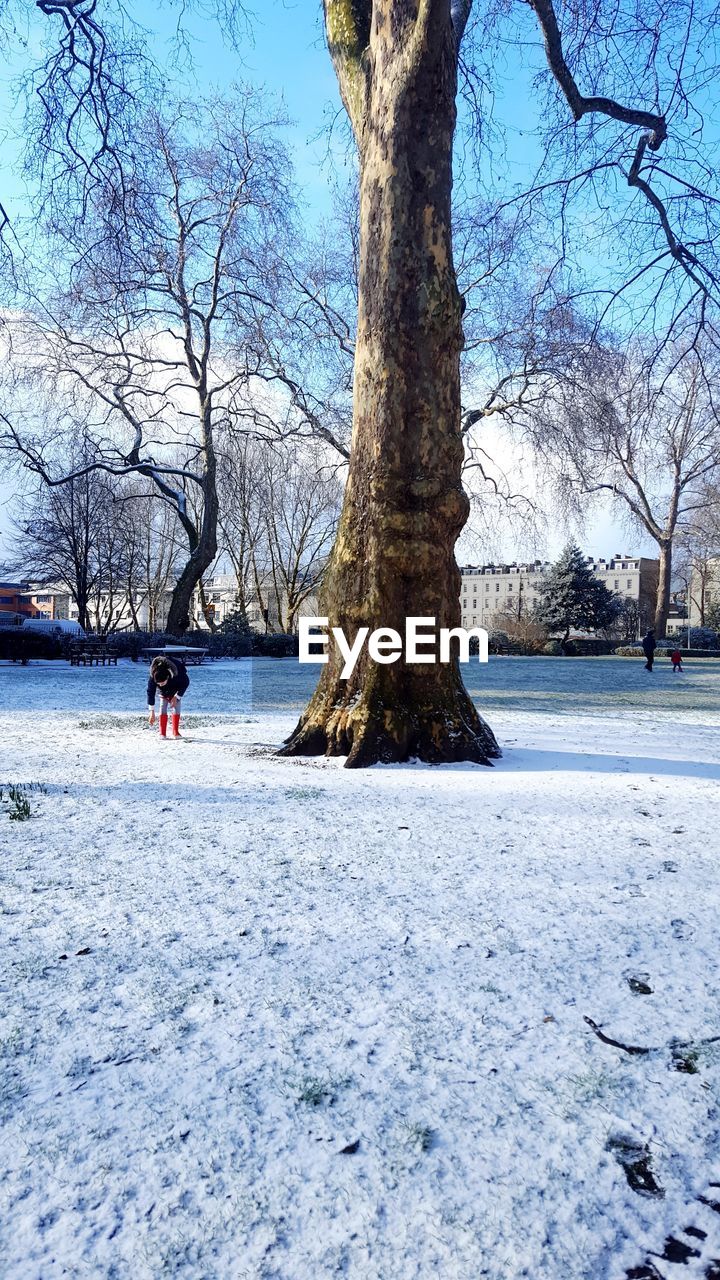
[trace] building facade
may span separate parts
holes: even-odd
[[[467,629],[477,625],[492,631],[496,615],[509,614],[519,617],[532,613],[539,601],[545,577],[553,567],[551,563],[538,560],[531,563],[515,563],[508,565],[465,566],[461,568],[461,608],[462,626]],[[654,614],[659,568],[658,560],[626,555],[619,555],[609,560],[588,558],[587,562],[593,573],[612,592],[638,605],[638,626],[641,631],[650,625]]]
[[[24,618],[52,617],[51,609],[53,604],[47,603],[44,591],[36,595],[30,583],[26,582],[13,582],[1,581],[0,586],[0,620],[9,620],[14,617],[21,623]]]
[[[690,581],[689,598],[689,619],[691,627],[699,627],[706,624],[706,617],[709,610],[720,604],[720,557],[711,557],[701,567],[695,566],[692,570]]]
[[[264,575],[258,584],[250,582],[245,589],[245,614],[250,627],[257,632],[277,632],[282,630],[283,619],[287,614],[287,597],[281,588],[277,588],[270,575]],[[204,590],[206,606],[212,613],[214,623],[219,626],[238,608],[238,589],[235,574],[216,574],[204,581]],[[299,607],[296,617],[307,617],[316,616],[318,607],[317,598],[314,594],[307,597]],[[193,615],[199,628],[204,629],[208,626],[202,610],[199,592],[193,596]]]
[[[502,565],[465,566],[461,568],[461,623],[466,629],[477,626],[492,630],[499,615],[512,614],[520,619],[531,614],[539,600],[545,577],[552,567],[550,562],[537,561]],[[659,566],[657,560],[623,555],[607,560],[588,560],[589,567],[611,592],[636,603],[638,612],[638,633],[642,634],[653,621]],[[246,591],[246,616],[251,627],[259,632],[280,630],[280,612],[274,585],[264,578],[259,590],[254,586]],[[212,611],[214,624],[221,625],[238,607],[237,581],[234,575],[218,573],[204,581],[205,602]],[[28,596],[34,616],[77,620],[78,611],[68,592],[60,587],[35,588],[32,597]],[[133,629],[133,612],[126,601],[118,605],[113,630]],[[167,590],[155,605],[154,630],[164,630],[171,594]],[[139,594],[134,601],[134,612],[141,629],[150,629],[147,597]],[[197,591],[192,603],[192,627],[208,629]],[[318,597],[311,595],[301,606],[298,616],[317,616]],[[97,601],[91,601],[91,613],[93,617]],[[101,600],[101,615],[107,612]]]
[[[134,615],[140,630],[165,630],[172,592],[166,589],[155,602],[152,622],[146,593],[139,593],[134,597],[132,610],[126,597],[117,597],[111,602],[103,592],[89,601],[89,612],[92,624],[97,625],[97,614],[102,620],[112,612],[112,630],[122,631],[135,629]],[[281,626],[281,608],[285,612],[285,600],[278,601],[274,586],[270,581],[262,580],[259,593],[255,586],[246,589],[245,600],[246,617],[251,628],[258,632],[278,632]],[[217,627],[238,609],[238,590],[236,576],[229,574],[217,574],[204,580],[205,603]],[[78,609],[66,588],[49,586],[32,598],[46,601],[33,615],[78,621]],[[191,606],[191,629],[210,630],[203,610],[199,591],[195,591]],[[298,616],[315,616],[317,612],[317,598],[312,596],[306,599],[298,610]]]

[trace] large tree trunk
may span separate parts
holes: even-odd
[[[78,609],[78,623],[86,633],[91,629],[90,625],[89,602],[90,590],[87,579],[87,570],[84,564],[80,569],[76,569],[75,579],[70,593]]]
[[[654,629],[657,639],[664,639],[669,615],[672,565],[672,541],[660,542],[659,572],[656,605],[654,619]]]
[[[127,601],[129,610],[131,614],[132,625],[135,632],[140,630],[139,620],[135,602],[133,581],[130,577],[127,584]]]
[[[430,2],[436,12],[419,47],[407,35],[414,22],[388,0],[376,1],[371,49],[373,66],[362,123],[353,120],[360,151],[360,273],[351,458],[342,519],[321,594],[321,613],[352,642],[360,626],[394,628],[404,636],[406,616],[433,617],[438,628],[460,626],[460,576],[453,549],[470,509],[461,481],[463,450],[460,427],[459,355],[462,343],[461,308],[451,254],[450,212],[452,140],[454,131],[457,51],[447,6]],[[465,690],[457,663],[377,665],[363,651],[349,680],[340,680],[341,659],[333,644],[314,696],[283,753],[346,755],[348,767],[416,758],[430,762],[472,760],[487,764],[501,752]]]
[[[78,609],[78,622],[83,631],[88,632],[91,630],[90,620],[87,602],[81,598],[76,598],[76,602]]]
[[[202,577],[213,562],[217,554],[217,528],[218,502],[215,484],[214,467],[209,466],[203,490],[203,512],[201,525],[197,540],[173,590],[165,629],[171,634],[181,636],[190,626],[190,612],[192,597]]]
[[[707,591],[710,565],[707,558],[696,563],[691,569],[687,593],[688,620],[692,603],[696,604],[698,608],[698,624],[701,628],[705,626],[707,601]],[[692,595],[692,582],[695,575],[699,578],[699,594],[694,597]]]

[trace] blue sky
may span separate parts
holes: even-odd
[[[199,93],[224,89],[240,78],[265,87],[269,93],[284,100],[292,124],[288,131],[297,171],[308,207],[319,212],[328,211],[326,164],[322,163],[329,147],[325,127],[341,107],[336,82],[323,39],[320,6],[304,0],[265,0],[262,12],[255,17],[251,40],[244,39],[238,51],[219,38],[217,24],[196,14],[184,19],[192,46],[194,67],[184,71],[174,64],[176,12],[166,6],[149,15],[147,4],[128,5],[150,37],[148,42],[157,63],[167,69],[168,80],[190,96],[194,89]],[[22,215],[26,206],[17,166],[20,153],[21,115],[14,112],[11,91],[18,72],[28,65],[21,45],[16,45],[11,62],[0,62],[0,122],[0,155],[1,159],[0,200],[11,215]],[[30,47],[37,43],[30,30]],[[339,145],[335,154],[344,160]]]
[[[244,40],[240,52],[219,40],[217,24],[196,14],[185,20],[193,51],[193,68],[181,74],[171,61],[177,8],[162,7],[149,14],[146,5],[129,6],[146,28],[152,28],[148,41],[157,62],[168,67],[168,77],[189,95],[223,89],[239,78],[262,86],[284,101],[290,121],[288,136],[308,218],[315,219],[331,212],[328,186],[333,164],[339,171],[354,164],[340,120],[330,133],[329,125],[341,110],[336,81],[323,38],[321,4],[312,0],[266,0],[261,9],[257,5],[252,40]],[[502,166],[502,181],[509,188],[527,178],[538,155],[525,91],[530,77],[527,51],[521,61],[518,50],[507,50],[497,106],[505,121],[507,132],[507,154]],[[0,199],[13,219],[22,216],[27,207],[18,173],[22,121],[17,114],[5,133],[0,125]],[[582,543],[592,555],[611,555],[629,542],[610,516],[601,516],[589,526]],[[11,108],[10,85],[21,64],[22,50],[17,51],[16,60],[0,69],[0,120],[7,119]],[[0,482],[0,534],[8,522],[14,485]],[[548,545],[548,553],[555,554],[567,534],[564,528]],[[530,51],[529,62],[537,65],[542,55],[538,40],[537,52]],[[512,558],[515,549],[509,545],[503,550]],[[632,546],[642,547],[639,536]]]

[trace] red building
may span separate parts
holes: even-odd
[[[0,620],[8,621],[26,617],[33,617],[52,616],[52,602],[46,608],[39,604],[39,597],[32,592],[30,584],[26,582],[22,583],[0,581]]]

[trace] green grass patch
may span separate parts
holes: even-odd
[[[34,815],[30,797],[36,794],[47,794],[47,789],[44,784],[36,782],[19,784],[5,784],[0,787],[0,804],[7,815],[10,821],[27,821]]]

